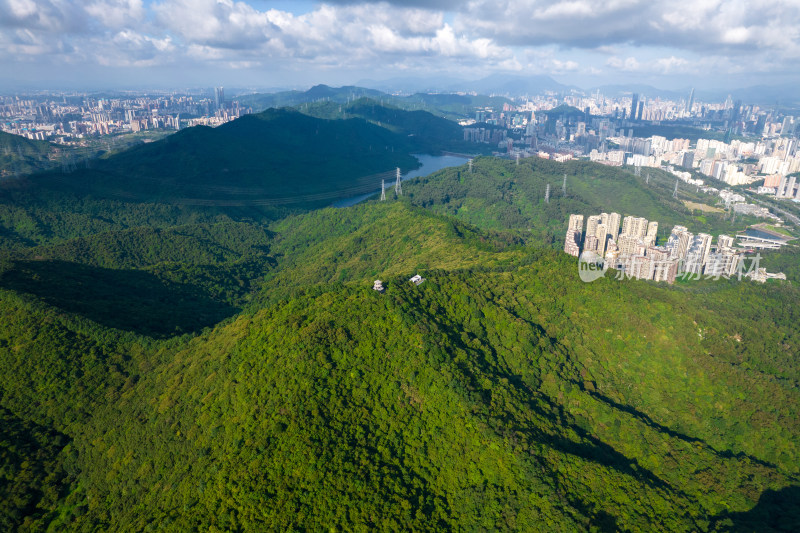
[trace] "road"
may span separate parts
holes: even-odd
[[[793,214],[781,208],[763,201],[757,198],[753,194],[746,191],[742,191],[753,201],[763,206],[774,210],[782,214],[795,225],[800,226],[800,218]]]

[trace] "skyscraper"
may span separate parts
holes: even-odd
[[[621,217],[619,213],[613,212],[609,214],[607,226],[609,235],[611,240],[617,241],[619,236]]]
[[[694,88],[692,88],[689,95],[685,109],[686,114],[691,114],[692,109],[694,92]]]
[[[568,225],[568,229],[572,230],[576,230],[582,233],[583,227],[583,219],[584,219],[583,215],[577,214],[571,214],[569,220]]]
[[[215,109],[220,110],[224,108],[224,91],[223,87],[214,87]]]
[[[597,230],[598,225],[600,224],[601,220],[600,216],[594,215],[588,217],[587,221],[586,236],[596,236]]]
[[[597,253],[602,257],[605,253],[606,249],[606,245],[608,238],[608,233],[606,224],[602,223],[597,225],[596,236],[598,241],[597,248]]]
[[[639,97],[638,93],[633,93],[632,98],[631,108],[629,116],[632,120],[635,118],[639,101]]]
[[[653,221],[648,224],[647,228],[647,232],[645,237],[645,241],[650,245],[655,245],[657,236],[658,226],[658,221]]]

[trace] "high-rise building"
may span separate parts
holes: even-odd
[[[652,268],[652,262],[650,258],[645,255],[634,255],[629,258],[625,270],[628,275],[636,279],[652,279],[653,275]]]
[[[597,225],[596,234],[598,242],[597,249],[597,253],[604,257],[606,249],[606,245],[608,237],[607,225],[603,223]]]
[[[634,217],[632,223],[631,231],[630,234],[640,239],[644,239],[647,234],[648,220],[644,218],[640,217]]]
[[[684,267],[684,271],[696,274],[702,274],[704,266],[710,253],[711,243],[712,239],[711,235],[704,233],[700,233],[694,236],[686,253]]]
[[[777,188],[776,197],[782,197],[785,195],[786,187],[787,183],[788,185],[788,181],[785,176],[781,176],[780,182]]]
[[[224,91],[223,87],[214,87],[215,109],[218,110],[222,110],[224,107]]]
[[[649,244],[655,245],[656,243],[658,227],[658,221],[653,221],[648,223],[645,241]]]
[[[628,216],[623,219],[622,224],[622,234],[636,237],[642,239],[646,236],[648,224],[648,222],[645,218]]]
[[[595,235],[591,235],[587,233],[587,235],[584,241],[584,252],[596,252],[598,247],[598,240]]]
[[[642,118],[643,113],[644,103],[645,102],[641,101],[638,104],[635,120],[640,121]]]
[[[670,257],[673,259],[677,259],[681,260],[685,259],[687,251],[688,250],[693,238],[693,234],[685,227],[681,226],[675,226],[670,235],[667,245],[667,249],[670,250]]]
[[[580,252],[580,247],[581,235],[580,231],[573,229],[567,230],[564,248],[564,252],[579,258]]]
[[[795,122],[793,116],[788,116],[784,118],[782,125],[781,135],[785,137],[790,136],[794,134],[795,126]]]
[[[568,229],[575,230],[582,232],[583,230],[583,219],[584,219],[583,215],[577,214],[571,214],[569,220],[568,225]]]
[[[735,275],[742,257],[738,252],[730,248],[725,247],[719,249],[714,252],[710,253],[706,261],[704,272],[707,276],[715,277],[719,277],[723,276],[727,277]]]
[[[792,175],[793,176],[789,176],[787,185],[784,194],[785,197],[789,198],[793,197],[794,189],[796,180],[796,176]]]
[[[639,102],[639,97],[638,93],[633,93],[632,98],[631,108],[629,116],[632,120],[634,119],[636,115]]]
[[[597,231],[597,227],[601,222],[600,216],[594,215],[588,217],[587,221],[586,236],[596,236]]]
[[[691,114],[693,102],[694,92],[694,88],[692,88],[689,95],[685,109],[685,113],[687,114]]]
[[[621,235],[617,243],[620,255],[635,255],[641,252],[639,250],[645,248],[644,244],[636,237],[628,235]]]
[[[607,226],[610,239],[617,241],[619,237],[620,231],[621,214],[613,212],[609,214]]]
[[[718,249],[727,248],[733,248],[734,242],[734,238],[730,236],[720,234],[718,237],[717,245]]]

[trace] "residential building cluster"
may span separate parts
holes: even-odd
[[[564,248],[565,253],[591,261],[604,261],[606,265],[623,273],[628,277],[673,283],[678,275],[686,275],[714,277],[729,277],[736,274],[742,266],[743,252],[734,247],[734,237],[718,235],[716,245],[712,247],[712,236],[705,233],[692,234],[685,226],[674,226],[666,242],[662,246],[657,242],[658,222],[632,216],[621,217],[619,213],[603,213],[587,217],[585,227],[583,214],[570,214]]]
[[[606,165],[660,168],[666,170],[679,169],[687,174],[683,181],[702,186],[701,174],[732,186],[752,184],[771,176],[786,177],[800,171],[800,152],[797,138],[800,133],[800,118],[728,98],[725,102],[712,103],[696,101],[692,90],[686,98],[673,101],[657,98],[647,99],[637,94],[614,98],[604,96],[598,92],[588,95],[539,95],[515,104],[504,104],[502,110],[488,107],[476,109],[474,120],[465,121],[465,140],[495,144],[499,153],[514,157],[540,156],[544,154],[586,158]],[[635,133],[672,125],[717,133],[693,141],[686,138],[671,138],[661,135],[635,136]],[[764,185],[760,192],[782,198],[800,199],[800,182],[790,187],[787,180],[782,191],[775,185]],[[497,132],[499,128],[508,131],[507,137]]]
[[[107,97],[102,97],[79,93],[39,94],[22,97],[16,96],[0,96],[0,130],[22,136],[32,139],[63,143],[71,143],[82,138],[152,130],[175,130],[198,124],[214,126],[227,122],[251,111],[235,102],[225,101],[223,87],[214,88],[212,97],[206,94],[154,93],[145,95],[125,93]]]

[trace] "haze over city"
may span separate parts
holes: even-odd
[[[491,74],[548,75],[563,83],[588,88],[604,84],[648,84],[667,89],[697,88],[719,90],[756,85],[785,85],[798,81],[800,57],[800,4],[791,0],[764,2],[682,0],[666,4],[636,0],[607,2],[518,0],[457,2],[449,1],[348,2],[193,0],[143,1],[139,0],[1,0],[0,5],[0,69],[15,73],[0,80],[0,89],[73,88],[80,89],[227,85],[260,88],[302,87],[318,83],[355,84],[366,79],[383,80],[406,76],[427,79],[477,79]]]

